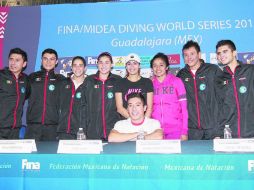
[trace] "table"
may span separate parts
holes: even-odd
[[[36,142],[37,146],[38,152],[30,154],[0,154],[0,189],[5,190],[34,189],[39,190],[62,189],[74,190],[89,189],[140,189],[144,190],[157,189],[201,189],[210,190],[229,189],[254,190],[254,154],[246,153],[217,153],[213,151],[213,146],[212,141],[187,141],[182,143],[182,154],[135,154],[135,142],[118,143],[110,143],[104,146],[104,151],[101,155],[56,154],[58,142]]]

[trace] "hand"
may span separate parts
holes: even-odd
[[[186,135],[181,135],[181,139],[180,137],[181,141],[185,141],[188,140],[188,136]]]

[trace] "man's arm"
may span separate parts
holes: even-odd
[[[148,94],[147,92],[147,109],[145,113],[145,116],[149,118],[151,118],[152,111],[153,107],[153,92],[149,92]]]
[[[126,110],[123,106],[122,93],[116,92],[115,95],[116,102],[117,112],[123,116],[123,117],[128,118],[129,118],[129,115],[127,109]]]
[[[120,133],[116,130],[114,129],[112,129],[108,137],[108,142],[124,142],[132,140],[135,140],[136,139],[138,134],[137,132],[133,133]]]
[[[162,129],[156,129],[153,133],[145,135],[145,140],[159,140],[163,139],[163,133]]]

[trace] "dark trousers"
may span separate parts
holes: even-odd
[[[188,140],[210,140],[214,139],[215,135],[214,134],[214,129],[201,129],[193,128],[189,128],[188,131]]]
[[[19,128],[13,128],[15,129],[11,128],[1,128],[0,131],[0,139],[19,139]]]
[[[58,140],[73,140],[77,139],[77,135],[75,134],[62,133],[58,133]]]
[[[57,125],[51,125],[33,124],[28,124],[26,129],[25,138],[26,139],[35,139],[37,141],[56,141],[57,139],[57,132],[56,134]]]

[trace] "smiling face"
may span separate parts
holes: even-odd
[[[183,56],[185,64],[187,64],[190,68],[192,70],[197,70],[199,67],[201,63],[200,64],[201,53],[196,51],[195,47],[191,47],[187,49],[184,49],[183,52]]]
[[[128,61],[126,64],[126,69],[129,75],[139,75],[140,69],[140,64],[138,62],[134,61]]]
[[[236,61],[236,58],[237,52],[231,49],[230,48],[228,45],[224,45],[217,48],[219,49],[216,50],[217,56],[217,60],[224,65],[228,65]]]
[[[142,122],[144,118],[144,113],[146,109],[146,105],[145,107],[141,99],[137,97],[133,97],[135,98],[130,98],[128,101],[128,105],[127,109],[129,114],[132,121],[136,123]]]
[[[78,77],[83,77],[85,72],[85,67],[83,61],[80,59],[75,59],[72,64],[72,70],[75,77],[80,78]]]
[[[112,63],[109,57],[107,56],[102,56],[98,61],[97,66],[100,73],[101,74],[106,75],[110,73],[112,67]]]
[[[51,53],[45,53],[44,55],[43,53],[42,60],[42,64],[43,68],[47,71],[49,71],[55,68],[55,67],[57,63],[57,59],[55,54]]]
[[[24,67],[26,67],[27,62],[25,61],[24,60],[21,54],[18,54],[14,53],[10,55],[9,58],[8,63],[9,61],[9,70],[17,77],[22,71]]]
[[[158,78],[165,78],[167,74],[168,68],[166,65],[166,63],[162,60],[164,59],[158,58],[154,60],[152,66],[153,71],[154,75]]]

